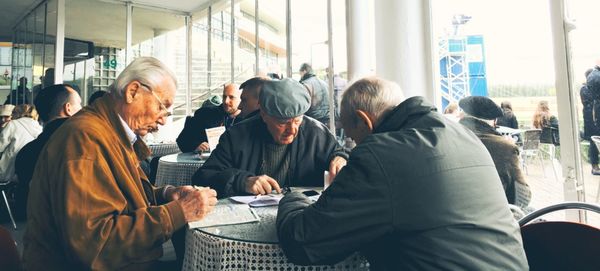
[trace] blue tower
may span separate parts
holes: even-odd
[[[440,40],[439,44],[440,54],[439,52],[441,103],[443,109],[451,102],[458,102],[461,98],[472,95],[475,96],[488,96],[484,51],[483,36],[479,35],[472,35],[470,36],[452,36]]]

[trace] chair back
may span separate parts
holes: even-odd
[[[600,136],[591,136],[591,138],[596,147],[600,150]]]
[[[0,225],[0,269],[5,270],[21,270],[21,264],[20,255],[17,248],[16,244],[9,231]]]
[[[519,220],[524,247],[531,270],[600,270],[600,258],[597,254],[600,249],[600,229],[584,224],[574,222],[560,221],[545,221],[528,224],[527,223],[547,213],[559,210],[570,209],[579,209],[595,211],[600,213],[600,206],[598,205],[580,202],[567,202],[546,207],[532,213]]]
[[[523,143],[522,150],[525,151],[538,150],[540,142],[541,130],[539,129],[529,129],[531,130],[526,130],[522,132],[523,138]]]

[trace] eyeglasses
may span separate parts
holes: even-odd
[[[156,99],[159,102],[161,111],[162,111],[166,112],[161,115],[165,115],[163,116],[168,117],[172,115],[172,113],[168,111],[167,107],[165,106],[161,100],[148,85],[145,84],[140,82],[140,85],[147,89]]]

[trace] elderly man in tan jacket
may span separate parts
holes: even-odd
[[[123,71],[109,89],[110,94],[99,99],[94,104],[83,109],[60,127],[42,150],[32,179],[28,204],[28,223],[24,238],[24,265],[27,270],[142,270],[161,269],[170,270],[176,267],[162,265],[157,260],[162,256],[162,244],[169,239],[188,222],[202,219],[216,205],[216,191],[206,188],[194,188],[190,186],[154,188],[138,165],[151,153],[140,137],[157,129],[158,125],[164,124],[169,113],[167,109],[173,102],[176,89],[176,79],[172,72],[159,61],[153,58],[138,58]]]

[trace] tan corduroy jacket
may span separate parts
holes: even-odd
[[[27,270],[89,270],[146,269],[162,255],[162,244],[170,238],[174,231],[182,227],[185,223],[182,208],[175,202],[158,205],[162,200],[158,189],[151,186],[139,165],[139,161],[149,155],[149,148],[139,139],[133,146],[128,139],[124,128],[113,106],[114,99],[108,95],[69,119],[55,132],[41,153],[32,179],[28,203],[28,221],[24,239],[24,265]]]

